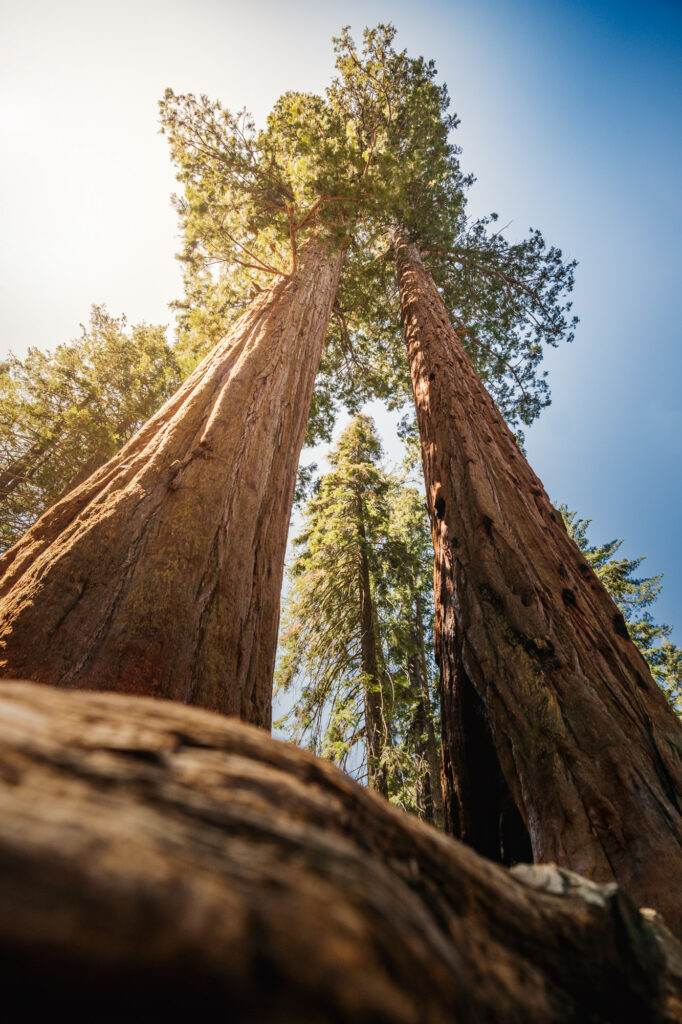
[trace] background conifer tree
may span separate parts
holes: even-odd
[[[125,317],[112,317],[103,306],[93,306],[88,324],[82,328],[82,337],[48,351],[31,348],[23,359],[10,355],[0,367],[0,548],[4,550],[16,541],[47,507],[110,458],[177,388],[182,374],[164,327],[140,324],[129,327]]]
[[[331,471],[321,478],[317,492],[306,505],[304,530],[295,543],[298,550],[291,572],[291,592],[285,613],[282,650],[277,676],[278,685],[286,691],[298,675],[305,680],[289,717],[293,736],[297,742],[309,741],[312,748],[364,777],[371,787],[388,794],[386,752],[389,744],[391,711],[376,597],[376,581],[387,533],[389,480],[380,468],[381,446],[370,418],[358,415],[344,431],[330,457]],[[364,749],[361,763],[357,763],[358,748]]]
[[[305,742],[408,809],[438,824],[442,821],[437,716],[434,706],[434,673],[431,625],[432,552],[423,496],[381,467],[381,446],[371,419],[359,414],[343,432],[331,456],[332,470],[320,479],[316,493],[305,506],[303,531],[295,542],[297,553],[290,572],[291,588],[286,602],[277,677],[278,688],[295,692],[295,704],[281,723],[297,743]]]

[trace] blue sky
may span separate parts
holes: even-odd
[[[156,102],[166,86],[218,96],[229,106],[250,108],[260,119],[284,88],[322,90],[331,71],[329,38],[344,22],[359,32],[364,24],[391,19],[398,27],[403,46],[435,58],[463,123],[458,133],[464,167],[478,175],[471,199],[473,213],[497,210],[514,236],[535,225],[579,262],[574,306],[582,319],[574,345],[549,355],[554,403],[527,435],[528,454],[551,495],[593,518],[595,540],[624,536],[628,554],[647,554],[646,571],[667,574],[657,614],[682,632],[682,545],[679,526],[681,405],[680,267],[682,128],[682,4],[673,1],[455,0],[451,2],[349,2],[233,3],[226,0],[147,0],[93,3],[0,0],[0,101],[5,153],[0,165],[0,216],[3,226],[0,278],[0,348],[21,352],[30,344],[51,346],[76,334],[92,302],[105,302],[113,313],[126,312],[132,321],[169,322],[168,302],[179,294],[176,222],[168,197],[175,184],[163,140],[157,133]],[[390,453],[395,450],[388,417],[379,417]]]

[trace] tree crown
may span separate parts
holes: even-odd
[[[181,349],[188,363],[214,344],[252,296],[277,276],[295,272],[300,249],[311,235],[328,235],[346,248],[347,257],[317,385],[309,439],[328,439],[338,404],[358,412],[365,400],[379,397],[398,407],[410,399],[409,377],[403,345],[391,237],[398,227],[419,245],[454,322],[482,377],[511,425],[530,424],[549,401],[549,386],[541,365],[545,346],[572,339],[575,322],[569,301],[575,265],[533,229],[524,241],[507,242],[495,215],[472,222],[467,219],[466,193],[474,178],[463,173],[452,135],[458,124],[445,85],[438,82],[435,63],[395,48],[396,28],[382,23],[365,31],[359,48],[347,28],[334,40],[336,74],[324,97],[292,92],[282,95],[260,131],[246,113],[233,114],[206,97],[177,96],[169,89],[161,103],[161,119],[185,194],[175,199],[184,233],[185,301],[178,303]]]

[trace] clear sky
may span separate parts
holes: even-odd
[[[474,213],[497,210],[513,236],[536,226],[579,262],[575,304],[581,320],[575,344],[549,356],[554,402],[528,434],[528,455],[552,496],[592,518],[594,539],[625,536],[627,554],[647,554],[646,570],[667,574],[657,614],[682,632],[681,449],[680,239],[682,228],[682,3],[678,0],[425,0],[418,3],[233,0],[0,0],[0,225],[0,349],[21,353],[28,345],[51,346],[75,336],[93,301],[136,321],[169,322],[168,302],[180,293],[175,216],[168,201],[175,182],[163,139],[158,134],[156,103],[165,88],[205,93],[262,117],[284,89],[322,90],[331,72],[330,36],[345,22],[358,33],[365,24],[391,19],[398,27],[402,46],[435,58],[463,122],[458,134],[464,167],[478,175],[471,202]],[[389,417],[379,416],[389,452],[395,452]]]

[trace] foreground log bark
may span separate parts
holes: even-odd
[[[481,859],[473,851],[393,808],[325,762],[231,719],[171,703],[114,694],[70,693],[25,683],[0,685],[0,972],[6,1001],[19,993],[23,1014],[44,1006],[78,1020],[162,1019],[162,1015],[225,1013],[230,1021],[281,1024],[391,1022],[396,1024],[573,1022],[682,1021],[681,950],[659,921],[639,913],[614,885],[601,888],[549,866],[523,869],[519,877]]]
[[[414,245],[399,236],[396,247],[403,316],[417,412],[436,559],[437,644],[443,692],[443,736],[449,829],[486,855],[506,863],[527,859],[552,860],[600,882],[616,879],[638,903],[659,908],[675,931],[682,932],[682,898],[676,882],[682,872],[682,726],[673,714],[628,633],[623,617],[573,542],[476,373],[448,319],[444,304]]]
[[[167,697],[237,715],[258,725],[270,726],[272,681],[287,530],[314,382],[340,271],[341,255],[314,241],[301,254],[297,273],[260,295],[230,333],[165,405],[112,460],[50,509],[0,561],[0,676],[20,674],[59,686],[113,690]]]

